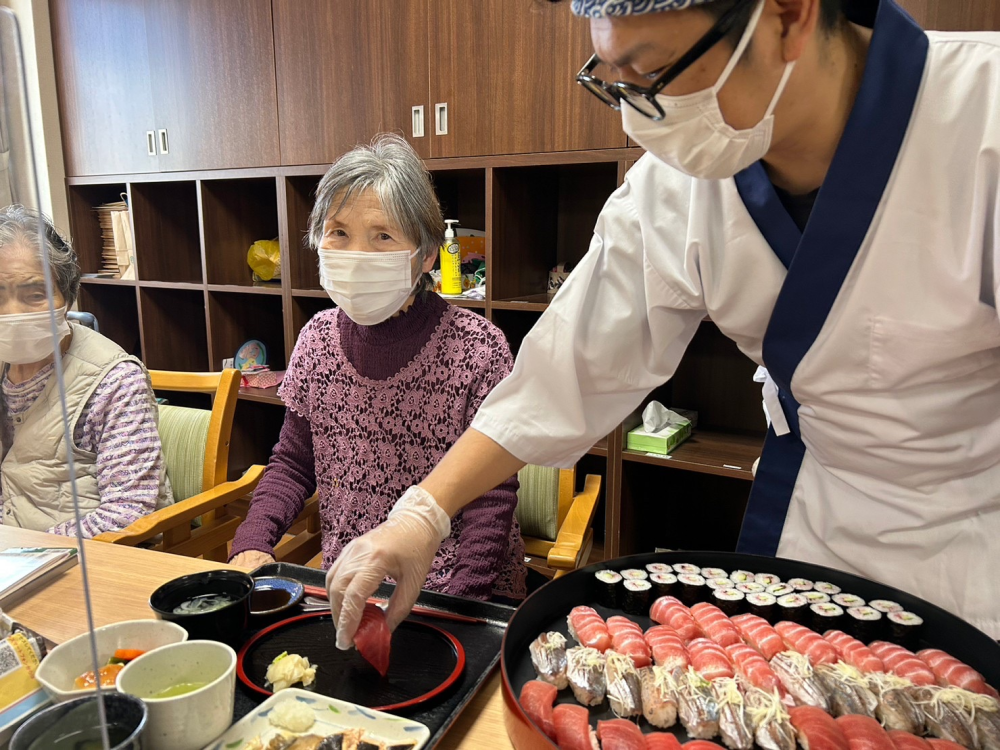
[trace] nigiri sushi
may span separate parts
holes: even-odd
[[[800,704],[819,708],[828,712],[830,708],[830,704],[823,687],[816,677],[808,658],[804,655],[794,651],[786,651],[776,655],[770,662],[771,667],[789,694]]]
[[[580,646],[572,648],[567,651],[567,680],[576,700],[584,706],[590,706],[597,705],[603,702],[606,691],[605,656],[595,649]]]
[[[676,687],[673,681],[671,673],[663,667],[656,666],[643,668],[639,670],[642,709],[643,715],[652,726],[664,729],[669,728],[675,724],[677,716],[677,708]]]
[[[827,712],[814,706],[799,706],[789,710],[790,720],[796,731],[803,750],[851,750],[848,741],[841,728]]]
[[[895,750],[895,746],[883,727],[874,719],[868,716],[852,715],[845,715],[836,719],[837,724],[847,739],[850,750]]]
[[[605,721],[599,721],[597,727],[597,735],[600,741],[602,750],[646,750],[646,744],[643,734],[635,724],[625,719],[614,719]]]
[[[581,706],[569,703],[556,705],[553,710],[553,722],[556,736],[555,738],[560,750],[600,750],[596,736],[589,723],[589,712]]]
[[[677,688],[678,708],[678,717],[689,735],[694,738],[705,739],[717,736],[719,732],[719,717],[718,706],[711,692],[711,684],[695,671],[692,666],[685,671],[677,670],[673,676]]]
[[[524,684],[521,690],[519,701],[522,708],[532,721],[549,737],[554,740],[556,739],[555,728],[553,720],[553,706],[558,694],[558,689],[550,683],[539,680],[530,680]]]
[[[573,607],[567,619],[570,636],[581,645],[596,649],[602,653],[611,647],[611,637],[604,619],[592,607],[582,606]]]
[[[641,695],[641,688],[638,671],[630,658],[612,651],[608,651],[605,656],[605,666],[606,690],[612,711],[617,717],[627,717],[636,716],[642,714]]]
[[[754,729],[756,743],[765,750],[796,750],[796,734],[790,722],[788,713],[777,691],[769,694],[757,688],[751,687],[746,690],[745,697],[748,717]]]
[[[868,688],[863,673],[845,662],[839,662],[835,665],[822,664],[815,667],[814,672],[821,685],[825,688],[833,714],[839,716],[850,714],[862,715],[874,718],[879,701]]]
[[[555,686],[559,689],[564,689],[568,684],[566,673],[567,662],[566,651],[567,642],[565,636],[557,632],[546,632],[538,636],[529,646],[529,653],[538,678]]]
[[[724,745],[732,750],[750,750],[754,743],[754,732],[746,714],[745,702],[742,694],[735,679],[731,678],[719,678],[712,682],[711,687],[712,695],[718,707],[720,732]]]

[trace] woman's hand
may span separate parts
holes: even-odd
[[[428,492],[419,487],[410,487],[393,508],[385,522],[347,545],[328,572],[326,581],[333,619],[337,626],[337,647],[345,650],[351,647],[366,601],[387,575],[396,581],[396,589],[390,600],[386,613],[390,629],[394,629],[409,613],[416,601],[440,544],[451,533],[450,519]]]
[[[237,555],[231,560],[229,564],[251,570],[266,564],[275,562],[274,557],[266,553],[254,550],[248,550]]]

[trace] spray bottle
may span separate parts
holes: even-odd
[[[458,224],[458,220],[446,220],[447,228],[445,234],[445,240],[440,250],[441,280],[441,293],[447,295],[462,295],[461,251],[454,226]]]

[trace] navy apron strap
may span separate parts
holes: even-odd
[[[736,551],[740,553],[775,556],[784,526],[790,501],[805,452],[805,444],[794,432],[778,437],[773,429],[769,429],[744,517]]]

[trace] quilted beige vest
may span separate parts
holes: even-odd
[[[78,501],[82,515],[97,509],[101,501],[97,481],[96,454],[66,444],[57,384],[51,377],[39,397],[25,413],[14,418],[13,439],[10,446],[0,446],[7,450],[0,469],[0,479],[4,499],[2,524],[43,531],[73,518],[72,477],[67,460],[68,450],[72,450]],[[109,371],[120,362],[131,361],[142,367],[140,360],[127,354],[115,343],[87,328],[71,324],[73,335],[69,349],[63,357],[64,379],[70,424],[75,427],[86,404]],[[171,503],[164,470],[161,474],[160,498],[157,507]]]

